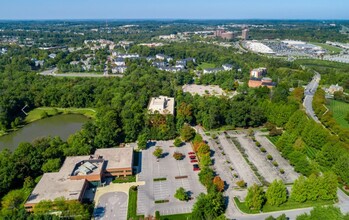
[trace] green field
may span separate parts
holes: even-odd
[[[262,212],[265,213],[279,211],[295,209],[311,207],[318,206],[327,205],[331,205],[335,203],[332,201],[307,201],[303,203],[295,202],[291,201],[287,201],[287,202],[277,207],[278,206],[271,206],[267,204],[263,205]],[[248,208],[245,203],[246,202],[240,202],[238,198],[234,197],[234,200],[236,204],[240,210],[241,211],[248,214],[252,214],[259,213],[259,211],[253,210],[248,209]]]
[[[25,119],[25,123],[30,123],[43,118],[52,116],[60,114],[79,114],[84,115],[90,118],[95,118],[97,112],[93,109],[81,108],[63,108],[45,107],[41,107],[39,108],[33,109],[33,110],[29,112]]]
[[[202,63],[197,67],[203,69],[211,68],[215,68],[215,64],[209,63],[203,62],[205,63]]]
[[[131,219],[137,219],[137,188],[135,187],[131,187],[129,190],[129,195],[128,208],[127,219],[133,218]]]
[[[341,52],[343,50],[337,47],[322,43],[310,43],[318,46],[321,46],[322,48],[327,50],[333,54],[337,54]]]
[[[341,102],[342,101],[331,100],[330,103],[329,107],[333,114],[333,116],[337,123],[341,126],[349,129],[349,125],[348,121],[345,120],[345,118],[349,112],[349,103]]]
[[[162,216],[161,215],[160,220],[183,220],[190,219],[191,215],[192,214],[189,213],[185,214],[180,214],[172,215]]]

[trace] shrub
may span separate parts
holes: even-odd
[[[273,161],[273,165],[276,167],[278,167],[278,163],[275,161]]]
[[[277,136],[282,134],[283,133],[281,129],[273,128],[271,131],[270,129],[269,136]]]
[[[264,153],[267,152],[266,149],[262,147],[261,149],[260,147],[260,151]]]
[[[154,152],[153,153],[154,156],[158,158],[160,158],[162,156],[163,150],[161,147],[157,146]]]
[[[235,183],[241,188],[243,188],[247,186],[247,184],[244,180],[240,180]]]
[[[182,153],[178,152],[174,152],[173,157],[177,160],[181,160],[185,157],[184,156]]]
[[[268,160],[273,160],[273,159],[272,155],[268,154],[267,157]]]
[[[232,175],[236,178],[238,178],[238,175],[235,173]]]
[[[161,212],[157,211],[155,213],[155,218],[156,220],[160,220],[160,213]]]
[[[281,174],[284,174],[285,173],[284,169],[281,169],[279,170]]]
[[[260,147],[261,146],[260,142],[256,141],[255,143],[257,147]]]

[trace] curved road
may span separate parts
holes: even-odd
[[[320,123],[319,119],[317,117],[314,112],[312,105],[313,98],[316,91],[318,87],[321,77],[321,75],[317,72],[315,72],[315,74],[312,80],[306,87],[304,93],[305,97],[303,103],[303,105],[305,108],[307,115],[315,121],[315,122]]]

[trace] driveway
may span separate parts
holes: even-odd
[[[126,193],[122,192],[110,192],[112,193],[107,193],[102,195],[100,198],[94,213],[95,215],[95,219],[104,220],[126,220],[127,218],[128,199],[128,195]]]
[[[315,74],[312,80],[306,87],[304,93],[305,97],[303,102],[303,106],[305,107],[307,115],[312,118],[315,122],[320,123],[319,119],[317,117],[314,112],[312,105],[313,98],[316,91],[318,87],[319,83],[321,79],[321,75],[317,72],[315,72]]]

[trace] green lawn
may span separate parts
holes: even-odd
[[[132,176],[120,177],[116,177],[116,179],[111,182],[115,183],[123,183],[136,182],[136,176],[134,175]]]
[[[305,147],[306,153],[306,155],[311,159],[315,159],[316,155],[318,151],[318,150],[312,147],[307,146]]]
[[[348,121],[345,120],[346,115],[349,113],[349,103],[347,103],[335,100],[331,100],[330,103],[329,109],[333,112],[333,116],[337,123],[341,126],[349,129],[349,125]]]
[[[327,50],[333,54],[337,54],[341,52],[343,50],[337,47],[322,43],[310,43],[318,46],[321,46],[322,48]]]
[[[209,63],[203,62],[205,63],[202,63],[197,67],[203,69],[211,68],[215,68],[215,64]]]
[[[294,209],[311,207],[318,206],[326,205],[330,205],[334,204],[334,201],[309,201],[302,203],[287,201],[287,202],[279,206],[280,207],[275,206],[271,206],[267,204],[264,205],[262,209],[262,212],[265,213],[278,211],[289,210]],[[240,202],[238,198],[234,196],[234,200],[238,207],[241,211],[248,214],[252,214],[259,213],[259,211],[257,211],[249,210],[245,203],[246,202]]]
[[[94,109],[80,108],[63,108],[45,107],[41,107],[39,108],[33,109],[33,110],[29,112],[25,119],[25,123],[30,123],[34,121],[39,120],[43,118],[60,114],[81,114],[86,116],[90,118],[94,118],[96,116],[96,112]]]
[[[266,137],[275,145],[276,145],[276,143],[281,136],[271,136],[267,135]]]
[[[162,216],[161,215],[160,220],[183,220],[190,219],[191,215],[191,213],[188,213],[184,214],[180,214],[172,215]]]
[[[132,187],[129,189],[129,193],[128,208],[127,219],[131,219],[130,218],[137,220],[135,219],[138,219],[137,214],[137,187]]]

